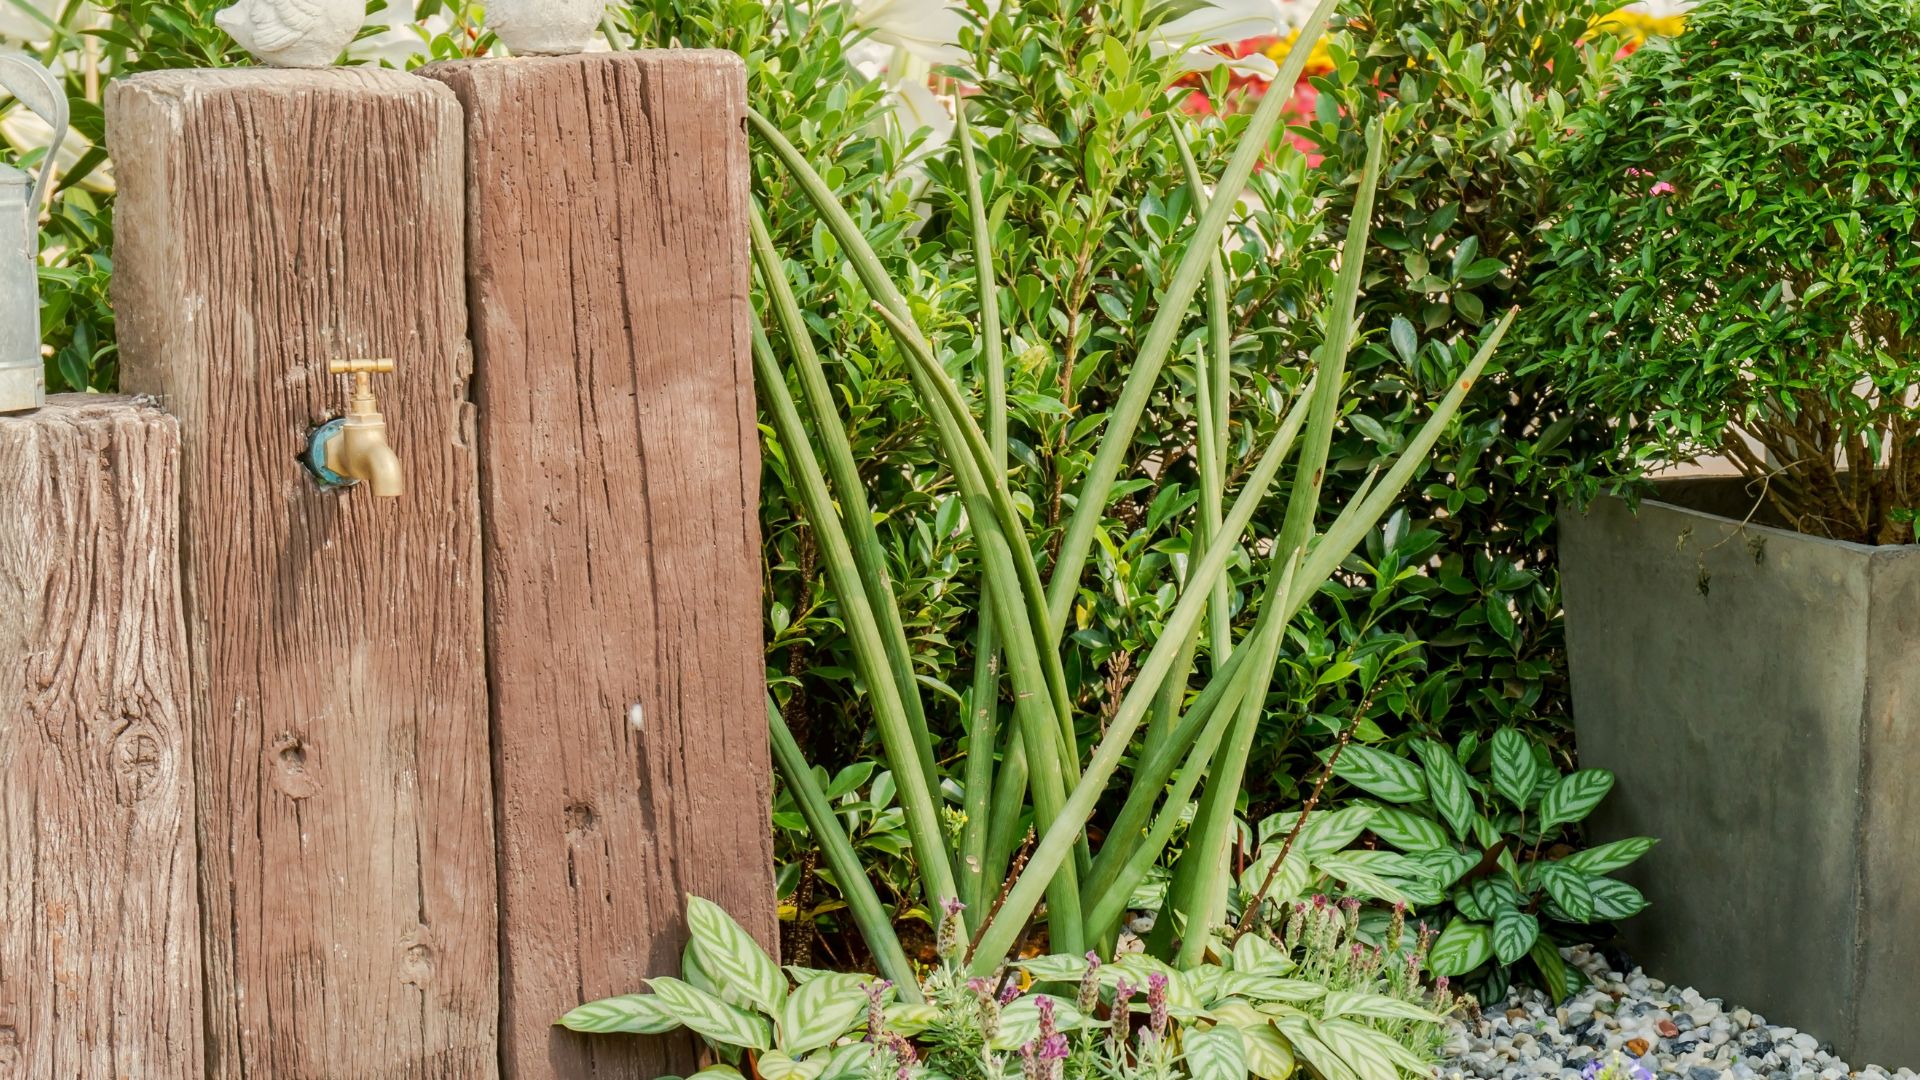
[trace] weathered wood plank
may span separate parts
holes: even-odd
[[[158,410],[128,399],[57,395],[38,413],[0,417],[0,1079],[131,1078],[184,1079],[201,1077],[200,975],[186,650],[177,557],[179,441],[177,424]]]
[[[163,72],[116,81],[109,95],[110,143],[120,182],[116,292],[125,386],[159,395],[182,424],[186,624],[192,652],[206,965],[209,1077],[485,1077],[497,1073],[497,929],[477,517],[463,271],[462,118],[445,88],[397,72],[355,70]],[[398,500],[322,492],[296,462],[312,427],[344,410],[350,381],[324,374],[328,359],[394,356],[398,371],[375,380],[408,488]]]
[[[582,1039],[549,1025],[583,998],[640,989],[643,977],[679,971],[684,892],[721,902],[764,942],[774,942],[761,610],[758,603],[758,459],[747,323],[745,83],[739,59],[718,51],[642,53],[455,63],[425,69],[457,90],[467,117],[470,289],[480,402],[490,663],[499,783],[504,957],[503,1061],[513,1077],[658,1075],[690,1066],[690,1043],[625,1037]]]

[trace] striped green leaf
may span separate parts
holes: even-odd
[[[705,1067],[687,1079],[690,1080],[744,1080],[743,1076],[736,1068],[723,1064],[715,1064]]]
[[[1455,919],[1435,942],[1429,954],[1427,964],[1430,971],[1435,975],[1459,977],[1475,969],[1492,957],[1492,929],[1484,923]]]
[[[1183,1039],[1188,1075],[1194,1080],[1245,1080],[1248,1072],[1244,1042],[1238,1029],[1224,1025],[1201,1031],[1188,1030]]]
[[[1652,837],[1632,837],[1597,846],[1573,854],[1561,861],[1570,868],[1591,875],[1607,874],[1631,864],[1649,851],[1658,842]]]
[[[1345,1019],[1327,1019],[1315,1025],[1322,1040],[1345,1060],[1359,1076],[1372,1080],[1384,1080],[1403,1076],[1424,1077],[1432,1074],[1433,1063],[1416,1054],[1382,1031]]]
[[[1450,888],[1479,863],[1480,856],[1450,848],[1443,850],[1417,852],[1407,855],[1408,862],[1418,866],[1426,875],[1435,888],[1442,890]]]
[[[1311,1018],[1303,1015],[1283,1015],[1275,1018],[1275,1026],[1288,1041],[1294,1052],[1326,1080],[1383,1080],[1377,1077],[1362,1077],[1353,1070],[1342,1057],[1321,1039],[1317,1026]]]
[[[1589,922],[1595,918],[1595,904],[1592,886],[1592,881],[1605,879],[1592,879],[1555,861],[1540,866],[1537,876],[1561,911],[1572,921]]]
[[[1310,813],[1295,843],[1295,848],[1310,858],[1348,848],[1369,825],[1376,811],[1369,805],[1356,805],[1336,811]]]
[[[1539,934],[1539,924],[1534,916],[1511,906],[1502,906],[1494,911],[1492,941],[1494,954],[1504,965],[1516,962],[1528,953]]]
[[[1377,807],[1367,827],[1382,840],[1403,851],[1411,853],[1452,850],[1446,834],[1437,822],[1420,814],[1394,807]]]
[[[1593,913],[1597,919],[1612,920],[1628,918],[1641,912],[1648,906],[1648,901],[1636,888],[1624,882],[1604,877],[1596,877],[1587,879],[1593,903]]]
[[[827,1057],[827,1064],[817,1080],[863,1080],[867,1075],[867,1068],[872,1060],[872,1047],[864,1042],[855,1042],[834,1049]]]
[[[1613,774],[1603,769],[1582,769],[1562,777],[1541,799],[1538,829],[1543,834],[1555,826],[1582,820],[1602,801],[1613,785]]]
[[[862,1022],[868,1003],[862,980],[825,977],[806,982],[795,989],[776,1012],[780,1047],[789,1053],[797,1055],[827,1046]]]
[[[1444,1022],[1443,1018],[1411,1002],[1370,991],[1331,991],[1326,994],[1320,1006],[1324,1018],[1353,1017],[1388,1020],[1403,1020],[1421,1023],[1439,1024]]]
[[[730,987],[748,1001],[770,1014],[775,1013],[787,996],[786,982],[778,967],[760,946],[718,904],[690,894],[687,898],[687,915],[693,946],[706,973],[723,986]]]
[[[937,1007],[924,1003],[903,1003],[890,1004],[885,1008],[884,1015],[887,1030],[904,1035],[918,1034],[939,1021],[941,1015]]]
[[[1220,972],[1212,992],[1219,998],[1235,997],[1261,1003],[1272,1002],[1304,1003],[1316,1000],[1327,992],[1319,983],[1309,980],[1237,971]]]
[[[592,1033],[613,1033],[660,1034],[682,1026],[652,995],[630,994],[611,997],[583,1004],[560,1017],[556,1023],[571,1030]]]
[[[1228,957],[1233,971],[1243,974],[1273,976],[1284,976],[1295,968],[1296,964],[1288,955],[1265,938],[1257,934],[1247,934],[1235,942]]]
[[[1517,729],[1508,727],[1498,731],[1491,740],[1492,760],[1492,778],[1494,789],[1519,809],[1525,810],[1538,782],[1538,767],[1530,745]]]
[[[1335,775],[1388,802],[1406,804],[1420,801],[1427,796],[1426,785],[1419,769],[1400,757],[1369,747],[1353,745],[1345,748],[1335,766]]]
[[[758,1056],[755,1066],[761,1080],[817,1080],[827,1067],[829,1061],[824,1057],[812,1060],[797,1060],[781,1050],[770,1050]]]
[[[771,1046],[771,1026],[765,1019],[726,1003],[717,997],[678,979],[661,977],[647,981],[660,1006],[684,1026],[720,1044],[762,1050]]]
[[[1419,876],[1419,872],[1396,853],[1381,851],[1354,851],[1321,857],[1315,867],[1347,887],[1349,891],[1385,901],[1413,903],[1398,879]]]
[[[1420,740],[1415,747],[1423,762],[1431,801],[1457,837],[1463,840],[1471,839],[1476,813],[1467,775],[1450,748],[1431,740]]]
[[[1585,977],[1576,970],[1568,966],[1551,940],[1542,934],[1528,954],[1540,972],[1552,998],[1557,1003],[1577,993],[1585,984]]]
[[[1271,1022],[1239,1027],[1244,1044],[1247,1069],[1253,1076],[1268,1080],[1288,1080],[1295,1072],[1297,1065],[1291,1046]]]

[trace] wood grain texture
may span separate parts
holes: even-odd
[[[192,654],[207,1000],[207,1076],[226,1078],[485,1077],[497,1074],[498,955],[473,427],[463,274],[462,118],[446,88],[395,71],[164,71],[115,81],[108,96],[110,144],[120,182],[116,292],[125,387],[158,395],[182,423],[186,622]],[[400,500],[321,491],[297,463],[312,427],[344,410],[350,381],[323,373],[329,358],[396,357],[398,371],[375,381],[408,488]]]
[[[200,965],[185,641],[177,557],[179,438],[173,418],[125,399],[57,395],[38,413],[0,417],[0,1079],[199,1078],[201,1071]]]
[[[470,295],[479,390],[489,641],[500,821],[503,930],[503,1061],[511,1077],[653,1076],[689,1068],[690,1041],[577,1036],[549,1025],[582,999],[640,990],[644,977],[679,973],[686,892],[718,901],[771,948],[774,938],[757,513],[759,469],[749,350],[744,70],[732,53],[678,51],[454,63],[424,70],[456,89],[468,119]]]

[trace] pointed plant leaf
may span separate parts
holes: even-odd
[[[862,979],[819,978],[803,983],[790,994],[776,1013],[780,1047],[789,1054],[799,1055],[827,1046],[863,1022],[869,1002]]]
[[[1615,920],[1627,918],[1640,913],[1648,906],[1648,902],[1640,891],[1627,883],[1604,877],[1591,877],[1588,881],[1595,917],[1604,920]]]
[[[1516,728],[1507,727],[1497,732],[1491,741],[1492,759],[1492,779],[1494,788],[1518,809],[1525,810],[1538,781],[1537,764],[1527,740]]]
[[[1484,923],[1455,919],[1435,942],[1428,956],[1427,965],[1432,974],[1454,978],[1466,975],[1493,956],[1491,927]]]
[[[1512,964],[1524,957],[1532,947],[1539,934],[1539,924],[1535,917],[1512,906],[1503,905],[1494,911],[1492,941],[1494,954],[1502,964]]]
[[[1570,868],[1591,875],[1603,875],[1622,868],[1634,862],[1654,847],[1657,841],[1650,837],[1631,837],[1590,848],[1573,854],[1560,861]]]
[[[1311,1018],[1304,1015],[1284,1015],[1275,1018],[1275,1026],[1288,1041],[1298,1057],[1302,1059],[1326,1080],[1374,1080],[1374,1078],[1363,1078],[1352,1069],[1343,1057],[1321,1039],[1317,1026]]]
[[[787,1053],[777,1049],[759,1055],[754,1065],[761,1080],[816,1080],[826,1069],[828,1062],[825,1057],[814,1060],[796,1060]]]
[[[1568,967],[1555,945],[1543,934],[1528,954],[1541,974],[1550,996],[1556,1004],[1578,992],[1585,984],[1585,978],[1575,969]]]
[[[1601,802],[1614,785],[1613,773],[1600,769],[1581,769],[1563,777],[1541,797],[1538,830],[1544,834],[1553,827],[1582,820]]]
[[[1595,917],[1595,901],[1591,882],[1605,878],[1592,879],[1557,862],[1545,864],[1539,871],[1540,880],[1553,900],[1572,922],[1591,922]]]
[[[1395,755],[1366,746],[1352,745],[1345,748],[1336,764],[1335,775],[1387,802],[1406,804],[1420,801],[1427,797],[1426,784],[1419,769],[1406,760]]]
[[[1405,852],[1452,851],[1446,833],[1437,822],[1419,813],[1392,807],[1378,807],[1369,821],[1368,829],[1385,842]]]
[[[1422,759],[1431,801],[1456,836],[1463,840],[1471,839],[1476,812],[1466,773],[1449,748],[1431,740],[1423,740],[1415,746]]]
[[[1320,1007],[1323,1017],[1330,1019],[1340,1017],[1355,1017],[1388,1020],[1405,1020],[1419,1023],[1440,1024],[1444,1019],[1412,1002],[1370,991],[1331,991],[1325,995]]]
[[[1254,1076],[1266,1080],[1288,1080],[1295,1072],[1297,1065],[1291,1046],[1270,1021],[1239,1027],[1245,1045],[1247,1070]]]
[[[778,967],[762,948],[718,904],[690,894],[687,898],[687,916],[693,948],[698,952],[702,968],[724,986],[730,986],[754,1005],[772,1015],[787,997],[786,981]]]
[[[1231,1026],[1221,1025],[1202,1031],[1189,1030],[1183,1037],[1184,1055],[1188,1073],[1192,1080],[1245,1080],[1247,1073],[1245,1046],[1239,1030]]]
[[[717,997],[679,979],[661,977],[647,981],[660,1007],[689,1029],[723,1045],[763,1050],[771,1046],[771,1027],[765,1019],[728,1004]]]
[[[628,994],[601,999],[579,1006],[560,1017],[556,1023],[571,1030],[590,1033],[611,1033],[660,1034],[681,1026],[680,1021],[662,1007],[651,994]]]
[[[1411,1057],[1414,1074],[1419,1075],[1431,1069],[1431,1063],[1422,1061],[1384,1032],[1347,1019],[1336,1018],[1319,1021],[1315,1027],[1322,1041],[1340,1055],[1357,1075],[1368,1079],[1400,1077]]]

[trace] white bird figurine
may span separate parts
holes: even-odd
[[[356,36],[365,18],[365,0],[241,0],[216,14],[215,22],[255,58],[272,67],[317,68],[332,65]]]
[[[605,13],[606,0],[491,0],[486,6],[486,23],[501,42],[518,55],[558,55],[579,53],[584,50]]]

